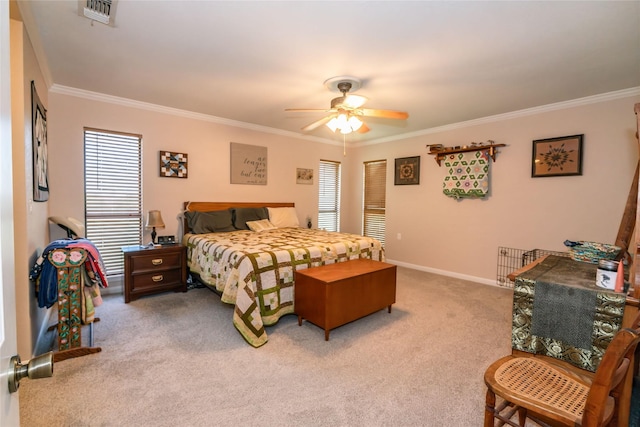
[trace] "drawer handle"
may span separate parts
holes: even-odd
[[[163,275],[155,275],[157,276],[152,276],[152,280],[155,282],[159,282],[163,281]]]
[[[163,263],[163,259],[159,258],[161,259],[153,259],[152,262],[153,265],[161,265]]]

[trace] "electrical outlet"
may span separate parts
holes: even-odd
[[[402,238],[402,237],[401,233],[397,233],[397,240],[401,240]]]

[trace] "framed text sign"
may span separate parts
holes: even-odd
[[[267,185],[267,147],[256,146],[231,142],[230,145],[230,183],[232,184]]]

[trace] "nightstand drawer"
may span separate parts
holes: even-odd
[[[150,248],[138,246],[130,246],[122,248],[124,255],[124,292],[125,304],[140,297],[173,290],[174,291],[187,292],[186,246],[178,245]]]
[[[169,268],[181,267],[182,255],[179,251],[172,253],[153,253],[142,255],[132,256],[132,272],[136,272],[150,270],[171,269]]]
[[[174,268],[176,269],[140,274],[134,274],[132,277],[132,284],[131,291],[133,292],[153,288],[153,289],[160,288],[164,286],[172,286],[181,284],[182,272],[180,268]]]

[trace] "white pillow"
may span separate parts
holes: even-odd
[[[246,224],[249,228],[251,231],[255,231],[257,232],[274,229],[277,228],[267,219],[262,219],[264,220],[248,221],[247,220]]]
[[[299,221],[294,207],[286,207],[276,208],[268,207],[269,219],[274,226],[278,228],[289,227],[299,227]]]

